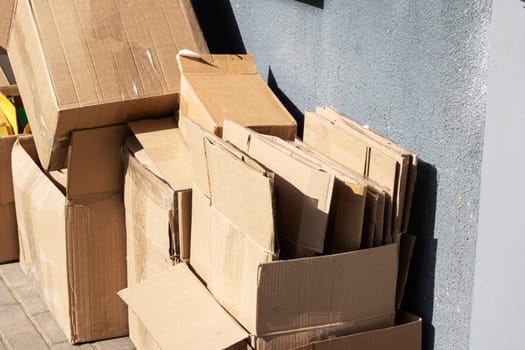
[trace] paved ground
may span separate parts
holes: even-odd
[[[0,350],[135,350],[129,338],[121,338],[75,346],[68,343],[65,336],[53,318],[34,287],[30,285],[29,281],[17,263],[0,265]]]

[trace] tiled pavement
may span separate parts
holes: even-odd
[[[70,344],[43,302],[35,288],[31,286],[29,280],[16,262],[12,264],[0,265],[0,350],[133,350],[134,348],[129,338],[120,338],[76,346]]]

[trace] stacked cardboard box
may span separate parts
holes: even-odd
[[[12,151],[12,168],[22,267],[34,280],[51,312],[70,341],[76,343],[120,336],[128,333],[127,308],[116,295],[117,291],[127,286],[125,221],[123,199],[123,165],[121,161],[121,148],[130,133],[126,122],[150,117],[172,115],[178,106],[180,83],[176,54],[182,47],[205,53],[207,48],[190,3],[186,0],[168,1],[137,0],[125,3],[115,0],[106,1],[70,0],[61,3],[20,0],[3,2],[0,14],[0,46],[6,49],[33,132],[36,148],[21,139],[14,144]]]

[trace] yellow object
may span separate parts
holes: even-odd
[[[23,133],[27,134],[31,134],[32,133],[31,128],[29,124],[30,123],[26,124],[25,129],[24,127]]]
[[[3,136],[15,135],[13,133],[13,129],[7,118],[6,118],[4,114],[0,109],[0,137]]]
[[[18,134],[17,116],[15,107],[7,97],[0,93],[0,119],[1,117],[0,125],[4,125],[6,129],[11,129],[11,135]],[[4,127],[0,126],[0,128],[4,129],[2,128]],[[2,132],[0,130],[0,135]]]

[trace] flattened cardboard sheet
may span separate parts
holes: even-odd
[[[169,270],[142,283],[130,287],[119,292],[120,296],[148,330],[161,349],[188,349],[203,350],[224,349],[246,339],[248,334],[219,304],[191,271],[186,264],[179,264]]]
[[[324,249],[328,218],[334,186],[335,176],[301,159],[293,157],[286,151],[275,145],[267,139],[254,131],[227,120],[224,124],[223,138],[276,173],[275,183],[277,195],[277,222],[279,235],[283,238],[283,242],[288,241],[292,243],[290,250],[286,250],[283,244],[283,255],[289,257],[298,257],[295,247],[313,252],[322,253]]]

